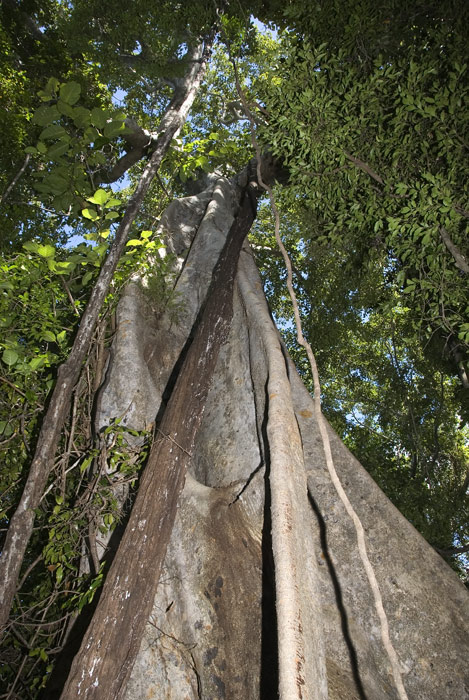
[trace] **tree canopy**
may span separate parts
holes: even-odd
[[[59,621],[79,613],[102,584],[103,570],[95,556],[93,571],[80,570],[80,559],[92,512],[101,514],[103,530],[112,531],[121,517],[114,492],[105,480],[86,488],[88,471],[101,452],[103,436],[95,434],[92,423],[93,399],[104,375],[106,356],[115,326],[114,311],[122,289],[137,273],[150,275],[146,293],[156,311],[181,312],[172,289],[176,252],[167,250],[157,230],[161,212],[173,198],[191,192],[198,180],[214,170],[229,176],[241,170],[255,154],[252,138],[276,163],[275,197],[281,216],[281,234],[291,257],[304,331],[316,354],[322,381],[322,410],[348,446],[399,509],[462,577],[467,577],[469,454],[469,253],[467,185],[468,74],[466,41],[469,11],[465,0],[430,2],[256,1],[125,2],[5,0],[0,9],[0,65],[2,144],[0,159],[0,326],[0,445],[4,465],[0,477],[2,536],[19,501],[59,365],[67,359],[96,280],[132,196],[157,146],[159,126],[192,67],[202,60],[195,47],[211,44],[211,57],[188,119],[173,139],[134,219],[90,344],[45,492],[35,513],[35,526],[21,572],[21,595],[15,598],[14,615],[25,623],[3,641],[6,658],[4,682],[14,697],[39,697],[67,631]],[[249,235],[273,314],[305,383],[312,389],[309,365],[296,343],[284,266],[277,250],[269,204],[265,198]],[[119,464],[120,479],[133,484],[147,454],[152,431],[130,436],[125,426],[113,425],[109,458]]]

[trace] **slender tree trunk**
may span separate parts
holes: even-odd
[[[0,628],[7,623],[24,555],[32,532],[34,520],[34,510],[38,507],[48,479],[63,426],[69,411],[72,394],[105,298],[132,225],[150,185],[168,149],[172,139],[176,136],[186,119],[205,71],[206,63],[210,50],[210,43],[198,47],[190,54],[191,60],[188,71],[161,121],[154,150],[126,210],[81,320],[69,358],[59,369],[58,376],[42,426],[22,496],[15,512],[11,519],[2,554],[0,565]]]

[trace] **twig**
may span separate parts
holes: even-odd
[[[30,155],[29,152],[26,156],[24,161],[20,169],[6,189],[2,196],[0,198],[0,205],[5,201],[16,184],[26,169],[30,159]]]
[[[461,554],[469,551],[469,544],[461,547],[453,547],[445,549],[441,549],[437,547],[433,548],[440,554],[444,556],[445,555],[450,555]]]
[[[63,285],[69,299],[74,311],[75,315],[80,316],[79,312],[76,307],[75,300],[74,300],[69,288],[67,284],[63,278],[64,277],[60,275],[60,279],[62,284]]]
[[[169,435],[164,433],[158,428],[157,427],[157,432],[161,434],[163,438],[165,438],[169,440],[174,444],[182,451],[192,458],[193,455],[184,448],[176,441]]]
[[[440,227],[440,235],[446,247],[451,254],[454,260],[457,267],[466,274],[469,274],[469,265],[466,260],[464,256],[459,249],[454,243],[450,237],[448,233],[444,227]]]
[[[371,169],[369,165],[361,160],[345,151],[344,150],[344,154],[350,161],[367,174],[373,179],[380,184],[383,185],[385,184],[384,180],[376,173]]]
[[[25,398],[26,398],[26,395],[15,385],[4,377],[0,376],[0,381],[2,381],[7,384],[12,388],[18,393]]]
[[[166,188],[166,187],[162,179],[159,174],[158,172],[156,175],[156,179],[162,190],[168,199],[170,200],[173,198]]]
[[[93,565],[95,575],[98,575],[100,567],[100,563],[98,554],[97,550],[96,537],[96,529],[94,519],[94,514],[91,514],[89,519],[88,532],[89,543],[90,553]]]
[[[6,700],[10,700],[13,696],[14,691],[17,684],[21,677],[21,674],[24,667],[29,657],[25,655],[22,660],[21,664],[18,670],[17,674],[8,694],[5,699]]]
[[[14,439],[17,435],[17,430],[15,430],[12,435],[4,440],[0,441],[0,448],[3,448],[4,445],[6,445]]]
[[[27,569],[18,585],[18,592],[22,587],[27,577],[34,567],[41,561],[43,557],[42,552],[32,563]]]

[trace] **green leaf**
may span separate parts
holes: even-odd
[[[75,108],[60,98],[57,102],[57,107],[60,114],[67,116],[71,118],[74,118],[75,114]]]
[[[119,213],[115,211],[110,211],[106,213],[105,218],[107,220],[111,220],[115,219],[119,217]]]
[[[112,121],[107,123],[105,127],[103,132],[105,137],[111,139],[116,137],[125,130],[125,126],[123,121]]]
[[[43,245],[39,245],[37,249],[37,252],[40,256],[45,258],[52,257],[55,255],[55,248],[50,245],[47,244]]]
[[[80,84],[75,81],[71,81],[61,86],[60,91],[60,98],[66,103],[70,105],[74,105],[78,100],[80,96],[81,90]]]
[[[105,190],[100,188],[90,197],[86,200],[92,203],[97,204],[103,206],[110,196],[110,193],[105,191]]]
[[[47,106],[45,105],[40,107],[35,111],[31,121],[36,124],[41,126],[45,126],[52,123],[59,118],[60,115],[56,105]]]
[[[39,138],[43,140],[57,138],[68,134],[65,130],[61,125],[57,124],[53,124],[46,127],[41,133]]]
[[[113,513],[106,513],[103,519],[105,524],[108,526],[111,526],[114,521],[114,516],[111,514]]]
[[[85,458],[80,466],[80,472],[83,473],[90,465],[93,460],[93,455],[91,455]]]
[[[196,167],[201,167],[204,171],[208,171],[209,167],[209,162],[207,157],[202,155],[197,158],[195,162],[196,163]]]
[[[59,158],[67,152],[69,147],[69,141],[67,136],[67,140],[62,139],[48,148],[48,155],[51,160],[55,160]]]
[[[39,245],[37,242],[31,241],[27,241],[27,242],[23,244],[23,248],[28,251],[36,253],[38,252]]]
[[[83,217],[93,221],[97,220],[99,217],[95,209],[90,208],[86,208],[81,211]]]
[[[73,110],[73,114],[74,124],[79,128],[87,128],[90,124],[91,118],[91,114],[89,110],[85,108],[80,106]]]
[[[56,263],[58,269],[63,271],[64,272],[72,271],[76,268],[76,263],[70,260],[66,261],[59,261]]]
[[[109,208],[111,207],[120,205],[122,203],[121,200],[115,198],[111,198],[105,205],[105,208]]]
[[[42,356],[38,356],[33,358],[32,358],[29,363],[31,369],[35,371],[44,365],[45,361],[44,357]]]
[[[101,130],[104,128],[110,115],[109,110],[104,110],[96,107],[91,110],[91,123],[96,127]]]
[[[59,565],[56,570],[55,572],[57,584],[60,584],[63,578],[64,571],[62,565]],[[47,654],[45,659],[44,657],[43,660],[47,662]],[[41,657],[42,659],[42,655],[41,653]]]
[[[11,424],[8,423],[8,421],[0,421],[0,435],[2,435],[6,438],[10,437],[13,434],[14,430]]]
[[[55,94],[58,88],[59,88],[60,82],[57,78],[53,77],[49,78],[49,79],[45,88],[45,91],[50,92],[48,93],[52,95]]]
[[[89,271],[83,276],[82,281],[82,285],[85,286],[89,282],[93,275],[93,271]]]
[[[99,133],[97,129],[94,127],[90,126],[85,129],[84,134],[85,135],[83,135],[86,142],[86,143],[90,144],[96,141],[99,137]]]
[[[56,174],[51,174],[44,179],[43,183],[49,187],[52,194],[59,195],[66,191],[69,187],[69,181],[65,178],[60,175]]]
[[[59,80],[51,76],[48,81],[44,89],[45,90],[39,90],[37,94],[43,99],[50,100],[55,94],[60,84]]]
[[[8,348],[4,350],[2,357],[3,362],[9,366],[10,367],[14,365],[17,361],[19,356],[18,355],[14,350]]]
[[[56,341],[56,337],[54,333],[48,330],[46,330],[42,332],[42,339],[47,341],[48,342],[54,342]]]

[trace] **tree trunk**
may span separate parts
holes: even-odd
[[[260,280],[247,243],[243,247],[233,288],[227,273],[225,289],[209,293],[211,280],[220,279],[219,259],[238,215],[239,183],[212,176],[205,191],[172,203],[159,224],[170,248],[186,259],[175,288],[184,300],[184,316],[178,324],[166,317],[154,317],[137,283],[129,285],[119,305],[112,363],[99,401],[98,429],[117,417],[137,431],[156,423],[156,447],[143,475],[129,524],[107,579],[96,614],[77,657],[62,697],[188,700],[219,698],[229,700],[274,699],[312,698],[390,700],[397,697],[370,590],[358,551],[354,528],[331,483],[311,398],[287,355],[267,309]],[[394,507],[334,433],[329,430],[336,470],[364,527],[370,559],[376,573],[408,697],[415,700],[464,698],[469,686],[467,675],[467,592],[451,570]],[[120,653],[116,640],[130,636],[134,620],[138,624],[130,646],[138,652],[131,671],[133,651]],[[228,295],[232,300],[232,315],[218,305]],[[224,331],[216,338],[217,323]],[[102,682],[99,669],[107,668]],[[108,685],[113,674],[117,685]]]
[[[99,700],[114,700],[122,696],[154,599],[164,557],[176,514],[177,503],[184,481],[198,428],[202,418],[209,388],[221,345],[226,342],[231,324],[233,285],[240,249],[256,215],[255,183],[249,179],[243,189],[240,207],[228,232],[226,242],[214,270],[206,304],[162,420],[138,489],[138,493],[125,533],[107,577],[97,608],[72,667],[62,698],[74,699],[78,695]]]
[[[100,273],[80,323],[69,357],[58,369],[58,377],[42,425],[22,496],[17,508],[10,521],[0,564],[1,579],[0,588],[0,630],[7,622],[26,548],[32,533],[35,514],[44,492],[58,445],[62,429],[70,409],[73,392],[106,296],[133,223],[151,183],[171,143],[185,122],[204,74],[210,46],[202,44],[190,52],[193,60],[187,73],[182,81],[161,121],[153,153],[130,200]]]

